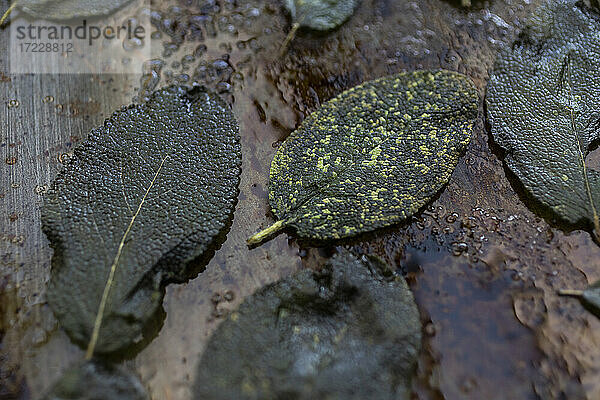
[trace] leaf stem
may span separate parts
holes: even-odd
[[[572,296],[579,297],[583,295],[583,291],[581,290],[562,289],[558,291],[558,294],[564,296]]]
[[[291,30],[290,31],[282,44],[279,52],[279,56],[282,57],[285,55],[287,48],[289,44],[294,38],[296,33],[300,26],[300,22],[295,22],[292,26]]]
[[[157,179],[168,156],[167,154],[163,159],[138,206],[136,213],[132,217],[120,241],[116,255],[110,269],[109,276],[105,285],[94,324],[92,335],[87,347],[85,358],[86,360],[90,360],[93,356],[95,348],[99,335],[101,325],[103,320],[104,312],[108,300],[108,296],[113,283],[116,270],[118,264],[127,238],[132,228],[134,223],[142,208],[150,191]]]
[[[281,220],[276,222],[267,228],[261,231],[250,237],[247,241],[248,246],[252,246],[257,245],[262,243],[285,227],[285,222]]]
[[[16,7],[18,2],[19,1],[15,0],[10,6],[0,19],[0,26],[2,26],[15,7]]]

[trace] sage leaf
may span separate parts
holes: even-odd
[[[15,0],[15,4],[22,9],[22,11],[32,16],[39,18],[55,20],[67,20],[75,18],[98,16],[108,15],[119,9],[133,0],[105,0],[101,1],[93,0]]]
[[[584,305],[587,309],[599,318],[600,318],[600,281],[597,281],[588,288],[584,290],[560,290],[558,294],[577,297]]]
[[[368,82],[351,89],[330,100],[304,120],[300,127],[289,136],[279,148],[271,165],[269,201],[278,222],[250,238],[247,243],[252,246],[262,242],[284,227],[294,228],[299,236],[321,240],[338,239],[388,226],[405,220],[422,208],[447,182],[470,139],[472,128],[478,112],[478,93],[471,80],[465,76],[454,72],[440,70],[408,72]]]
[[[305,269],[293,276],[262,288],[243,302],[214,332],[202,356],[194,389],[194,399],[224,399],[410,399],[410,385],[421,343],[421,326],[418,310],[405,280],[391,271],[389,266],[379,259],[368,257],[359,260],[348,252],[343,252],[332,259],[318,271]]]
[[[506,151],[505,162],[531,195],[572,225],[584,223],[595,230],[596,239],[600,233],[600,173],[586,166],[586,158],[600,136],[600,15],[579,2],[567,0],[547,1],[536,11],[515,43],[500,53],[488,86],[487,99],[488,116],[494,141]]]
[[[106,400],[110,399],[127,400],[145,400],[149,399],[146,391],[137,377],[122,367],[112,365],[94,361],[89,361],[71,368],[65,372],[61,378],[44,398],[44,400]]]
[[[311,29],[323,31],[334,29],[346,21],[353,13],[358,4],[358,0],[284,0],[284,6],[291,16],[293,24],[298,27],[305,27]]]
[[[52,184],[42,208],[42,226],[54,251],[47,298],[59,321],[73,341],[87,348],[87,359],[95,353],[112,353],[139,342],[144,327],[160,309],[166,283],[186,281],[198,272],[191,268],[198,257],[209,255],[217,238],[222,237],[229,227],[237,197],[241,160],[238,126],[228,106],[215,95],[200,87],[189,89],[173,86],[154,93],[147,103],[129,106],[116,112],[101,127],[91,131],[87,140],[74,151],[74,155]]]

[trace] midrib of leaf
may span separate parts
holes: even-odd
[[[594,234],[598,240],[600,238],[600,217],[598,214],[596,206],[594,202],[588,175],[587,166],[585,160],[585,156],[580,139],[577,133],[573,103],[575,99],[573,92],[573,88],[571,80],[570,67],[570,54],[567,54],[565,62],[566,62],[566,68],[565,75],[567,76],[569,88],[569,101],[570,127],[575,139],[582,169],[582,173],[586,192],[590,206],[591,206],[593,217],[594,230],[595,230]]]
[[[161,161],[160,165],[149,184],[144,195],[141,200],[135,213],[131,218],[129,223],[120,241],[115,257],[111,266],[108,278],[104,288],[102,297],[97,312],[91,337],[87,347],[85,358],[89,361],[93,356],[102,322],[107,301],[114,279],[115,274],[124,246],[126,240],[133,226],[135,221],[141,210],[151,189],[156,181],[168,156],[167,154]]]

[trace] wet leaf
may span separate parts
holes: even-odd
[[[594,314],[600,318],[600,281],[598,281],[587,289],[583,291],[581,298],[590,308]]]
[[[249,245],[260,243],[285,226],[294,228],[299,236],[322,240],[343,238],[401,222],[418,211],[446,184],[469,140],[478,109],[478,94],[470,79],[458,73],[440,70],[408,72],[367,82],[343,93],[326,103],[303,122],[278,149],[271,166],[270,177],[270,204],[278,222],[249,239]]]
[[[87,358],[94,353],[114,352],[139,341],[144,327],[160,309],[166,283],[182,282],[199,272],[191,268],[198,257],[210,255],[215,239],[223,236],[229,226],[237,196],[241,161],[238,126],[228,106],[216,96],[202,88],[171,87],[156,92],[146,104],[130,106],[114,113],[101,127],[91,131],[88,140],[75,150],[73,158],[58,175],[46,196],[42,212],[43,228],[53,248],[52,271],[47,297],[62,326],[76,343],[87,347]]]
[[[586,166],[586,158],[600,137],[600,37],[600,16],[578,2],[565,0],[547,2],[537,10],[516,42],[500,53],[490,80],[487,97],[488,114],[494,140],[506,150],[506,163],[532,195],[571,224],[585,223],[596,230],[596,236],[600,235],[600,173]]]
[[[137,377],[122,367],[118,367],[113,365],[92,361],[88,361],[66,371],[61,378],[44,398],[44,400],[98,400],[102,399],[137,400],[144,400],[149,399],[146,391]]]
[[[600,281],[597,281],[592,285],[588,288],[582,291],[580,290],[562,290],[558,293],[562,295],[573,296],[579,298],[581,302],[585,305],[587,309],[599,318],[600,318]]]
[[[26,13],[35,17],[40,18],[56,20],[66,20],[74,18],[97,16],[108,15],[132,1],[133,0],[105,0],[101,1],[93,0],[15,0],[15,3]]]
[[[300,27],[306,27],[311,29],[324,31],[334,29],[346,21],[353,13],[358,4],[358,0],[284,0],[284,5],[291,16],[293,23]]]
[[[421,342],[421,329],[418,311],[411,293],[404,279],[394,274],[385,263],[375,258],[357,259],[348,252],[337,255],[319,271],[304,270],[291,277],[265,287],[246,299],[215,331],[201,359],[194,391],[196,399],[267,399],[284,398],[307,399],[410,399],[410,384]]]

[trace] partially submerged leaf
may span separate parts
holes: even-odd
[[[299,26],[322,31],[334,29],[346,21],[353,13],[358,4],[358,0],[284,0],[284,5],[290,14],[293,22]]]
[[[112,365],[94,361],[87,361],[66,371],[61,378],[44,398],[44,400],[137,400],[145,400],[149,399],[146,391],[137,377],[122,367]]]
[[[93,0],[14,0],[16,5],[22,9],[26,13],[35,17],[54,20],[66,20],[74,18],[108,15],[131,2],[133,0],[105,0],[101,1]]]
[[[515,43],[500,53],[488,86],[487,101],[488,114],[494,140],[506,150],[506,163],[532,195],[567,221],[574,224],[584,222],[595,229],[596,236],[600,235],[600,173],[586,166],[586,158],[600,136],[600,15],[578,2],[569,0],[553,0],[546,3],[537,10]]]
[[[419,210],[446,184],[469,140],[478,109],[478,94],[470,79],[458,73],[440,70],[408,72],[367,82],[343,93],[329,101],[307,118],[296,131],[291,134],[279,148],[271,165],[270,178],[270,204],[278,221],[271,227],[249,239],[248,243],[252,245],[262,242],[275,232],[285,227],[295,228],[299,236],[323,240],[343,238],[401,222]]]
[[[592,285],[588,288],[584,290],[560,290],[558,294],[570,296],[574,296],[580,299],[583,304],[595,315],[600,319],[600,281],[597,281]]]
[[[53,249],[52,272],[47,295],[48,301],[63,327],[74,341],[87,347],[88,359],[94,352],[105,353],[120,350],[138,341],[145,325],[160,308],[166,283],[185,281],[194,275],[189,263],[201,256],[209,253],[216,238],[223,236],[231,219],[238,191],[241,157],[238,126],[228,106],[215,95],[202,88],[189,89],[174,86],[156,92],[146,104],[130,106],[114,113],[101,127],[91,131],[88,140],[75,150],[73,158],[58,175],[46,196],[42,212],[43,227]]]
[[[394,274],[384,262],[373,258],[357,259],[348,252],[337,255],[319,271],[304,270],[291,277],[265,287],[248,298],[215,331],[200,361],[194,394],[197,399],[374,399],[410,399],[410,384],[421,342],[421,327],[418,311],[412,295],[404,279]]]

